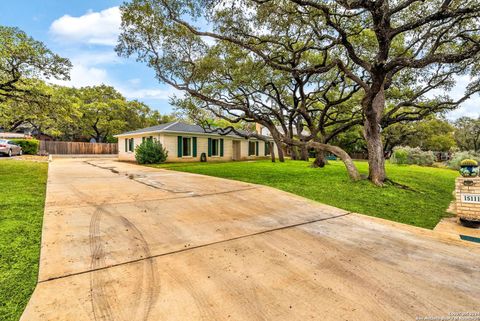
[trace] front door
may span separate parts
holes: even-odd
[[[240,160],[241,156],[241,142],[239,141],[234,141],[236,140],[232,141],[233,156],[232,159],[235,160]]]

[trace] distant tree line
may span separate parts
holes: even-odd
[[[480,118],[462,117],[454,121],[448,120],[441,116],[435,115],[431,115],[425,119],[413,122],[397,123],[386,128],[381,133],[384,146],[384,152],[385,156],[389,157],[395,147],[402,146],[417,147],[425,151],[445,152],[462,151],[480,151]],[[367,154],[367,147],[362,134],[362,128],[358,126],[339,134],[334,143],[344,149],[351,154]]]
[[[98,142],[110,142],[115,141],[113,136],[122,132],[155,125],[172,120],[172,116],[162,115],[145,104],[136,100],[130,101],[112,87],[104,85],[91,87],[73,88],[49,84],[47,81],[52,78],[68,81],[71,64],[69,60],[53,53],[42,43],[33,39],[17,28],[0,26],[0,127],[6,131],[15,131],[23,127],[28,127],[39,133],[49,135],[58,140],[87,141],[93,138]]]

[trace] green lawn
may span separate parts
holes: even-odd
[[[18,320],[36,285],[39,260],[41,233],[47,175],[47,163],[42,163],[0,159],[0,319],[4,321],[14,321]]]
[[[449,215],[445,212],[453,198],[454,181],[458,174],[455,170],[415,166],[403,166],[388,164],[387,169],[389,178],[398,183],[409,186],[412,190],[407,190],[391,185],[379,188],[366,181],[353,182],[349,180],[342,162],[334,161],[323,169],[310,168],[308,162],[298,161],[287,161],[283,163],[272,163],[267,160],[262,161],[217,163],[195,163],[189,164],[175,163],[155,165],[156,167],[220,177],[271,186],[289,192],[317,201],[347,210],[408,224],[431,229],[438,223],[440,219]],[[369,165],[365,162],[355,162],[362,174],[367,174]]]

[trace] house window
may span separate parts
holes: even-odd
[[[248,151],[248,155],[251,156],[257,155],[256,154],[256,142],[254,141],[249,141]]]
[[[132,152],[134,151],[134,138],[130,138],[129,141],[129,150],[127,151]]]
[[[125,139],[125,152],[133,152],[134,150],[134,139],[132,138],[128,139]]]
[[[142,137],[142,143],[146,141],[147,140],[152,141],[153,140],[153,136],[148,136],[150,137]]]
[[[265,142],[265,156],[271,155],[270,154],[270,142]]]
[[[183,137],[182,144],[182,155],[185,156],[192,156],[192,139],[189,137]]]
[[[219,139],[212,139],[212,156],[219,156]]]

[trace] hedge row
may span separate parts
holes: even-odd
[[[419,147],[413,148],[406,146],[400,146],[394,148],[393,153],[389,161],[394,164],[413,164],[427,166],[431,166],[435,161],[435,154],[431,151],[422,151]]]
[[[13,143],[22,147],[22,151],[24,155],[25,154],[35,155],[38,153],[40,144],[38,140],[34,139],[10,139]]]

